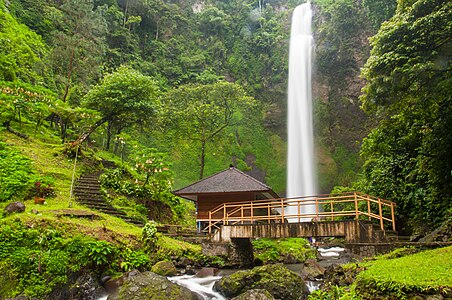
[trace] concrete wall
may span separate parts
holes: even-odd
[[[249,238],[234,238],[229,242],[223,242],[219,243],[215,242],[208,242],[206,241],[202,243],[202,253],[207,256],[218,256],[224,259],[228,267],[235,267],[246,268],[254,266],[254,260],[253,249],[251,241]]]

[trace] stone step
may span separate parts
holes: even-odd
[[[84,205],[95,206],[101,208],[108,208],[113,207],[104,202],[98,201],[91,201],[87,200],[85,201],[77,201],[80,203]]]
[[[103,194],[100,190],[88,189],[84,189],[80,188],[78,189],[74,189],[74,193],[81,196],[86,196],[90,195],[95,196],[103,196]]]
[[[77,196],[78,201],[89,201],[93,200],[94,201],[105,202],[105,198],[100,195],[94,196],[95,195],[88,196],[90,195],[81,195],[75,194],[76,198]]]
[[[76,182],[77,186],[100,186],[100,182],[99,181],[89,180],[79,180]]]
[[[99,175],[98,175],[92,174],[94,175],[84,175],[79,178],[86,179],[90,179],[97,180],[99,179]]]

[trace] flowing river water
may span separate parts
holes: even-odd
[[[167,278],[171,281],[187,288],[196,293],[202,300],[228,300],[224,296],[214,291],[213,287],[216,281],[221,279],[223,276],[211,276],[200,278],[195,275],[183,275],[181,276],[176,276]],[[341,247],[327,247],[323,248],[318,248],[319,255],[322,257],[320,264],[324,267],[338,263],[338,259],[341,255],[341,254],[345,249]],[[307,289],[311,292],[320,288],[322,281],[306,281]],[[303,271],[304,264],[286,264],[287,268],[299,274]],[[226,276],[240,270],[225,270],[222,274]]]

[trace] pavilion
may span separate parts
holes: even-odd
[[[180,189],[173,191],[173,194],[195,202],[196,204],[196,216],[199,230],[203,229],[205,224],[209,219],[209,211],[225,203],[278,198],[279,196],[267,185],[232,166],[227,169],[212,175]]]

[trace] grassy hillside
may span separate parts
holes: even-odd
[[[159,260],[183,256],[203,264],[209,264],[210,260],[202,255],[200,246],[187,243],[166,237],[156,232],[154,223],[150,223],[143,229],[125,222],[121,219],[95,211],[80,205],[70,197],[70,191],[74,166],[74,157],[66,155],[65,146],[48,132],[34,132],[25,122],[18,130],[29,135],[28,139],[21,138],[5,130],[0,131],[0,164],[10,165],[14,168],[2,168],[2,178],[0,188],[0,196],[10,192],[8,200],[0,202],[0,273],[5,275],[0,277],[0,298],[24,294],[28,296],[42,298],[58,286],[67,284],[80,272],[99,274],[113,274],[135,268],[148,269]],[[78,158],[75,170],[75,178],[86,172],[94,171],[100,167],[100,157],[91,149],[83,149]],[[45,197],[45,204],[35,204],[33,198],[36,193],[35,183],[38,181],[53,191]],[[23,213],[5,214],[4,209],[11,201],[23,201],[26,207]],[[190,220],[187,209],[183,218]],[[82,214],[86,217],[76,217]]]

